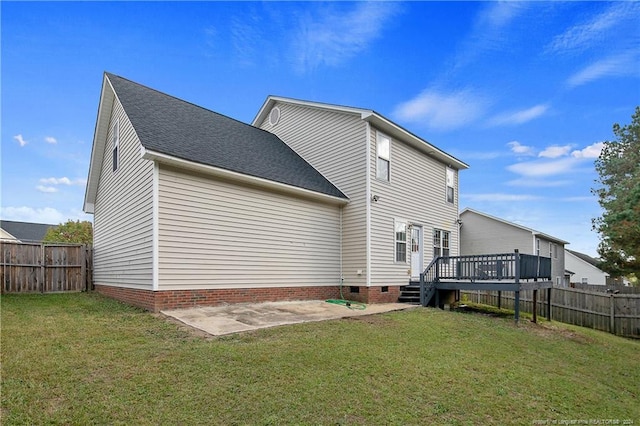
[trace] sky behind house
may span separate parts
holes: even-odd
[[[90,219],[82,209],[103,73],[107,71],[250,124],[268,95],[274,95],[372,109],[470,165],[460,173],[460,210],[469,207],[543,232],[570,242],[569,248],[595,256],[599,237],[591,229],[591,219],[601,213],[591,189],[597,176],[593,164],[604,140],[613,140],[612,124],[628,124],[640,99],[640,2],[328,2],[186,2],[0,2],[1,7],[1,219],[55,224],[71,219]]]

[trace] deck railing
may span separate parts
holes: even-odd
[[[425,274],[436,277],[438,281],[445,280],[462,280],[477,281],[496,280],[551,279],[551,258],[515,253],[480,255],[475,255],[440,257],[433,262],[431,271],[425,270]]]

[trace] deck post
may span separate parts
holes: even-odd
[[[538,291],[539,290],[535,289],[533,291],[533,323],[537,323],[537,303]]]
[[[546,312],[547,320],[550,321],[551,321],[551,288],[548,288],[547,291],[547,299]]]
[[[420,273],[420,302],[421,306],[425,307],[426,305],[425,300],[426,296],[425,281],[425,275],[424,273]]]
[[[520,288],[519,284],[520,276],[520,258],[519,249],[514,249],[515,265],[515,284]],[[515,293],[514,307],[515,313],[515,323],[517,324],[519,321],[519,311],[520,293],[518,289]]]

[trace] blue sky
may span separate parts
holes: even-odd
[[[595,255],[599,237],[591,231],[591,219],[600,213],[596,198],[589,192],[597,176],[593,164],[603,140],[613,140],[612,123],[628,124],[640,97],[640,2],[328,2],[184,2],[1,2],[1,218],[49,223],[91,218],[81,212],[103,72],[108,71],[248,123],[269,94],[373,109],[470,165],[460,176],[460,208],[469,207],[527,226],[571,242],[569,248]]]

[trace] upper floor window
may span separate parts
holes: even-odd
[[[442,230],[434,229],[433,238],[433,254],[434,258],[439,256],[446,257],[450,257],[450,232]]]
[[[446,167],[446,199],[448,203],[454,203],[455,199],[455,173],[452,168]]]
[[[540,239],[536,239],[536,255],[539,256],[540,256]]]
[[[377,147],[376,151],[377,157],[376,178],[381,180],[388,181],[390,180],[390,147],[391,143],[390,139],[386,136],[378,132],[377,137]]]
[[[119,165],[119,121],[116,120],[114,126],[112,134],[112,154],[113,170],[114,172],[118,169]]]
[[[407,224],[403,222],[395,222],[395,262],[407,262]]]

